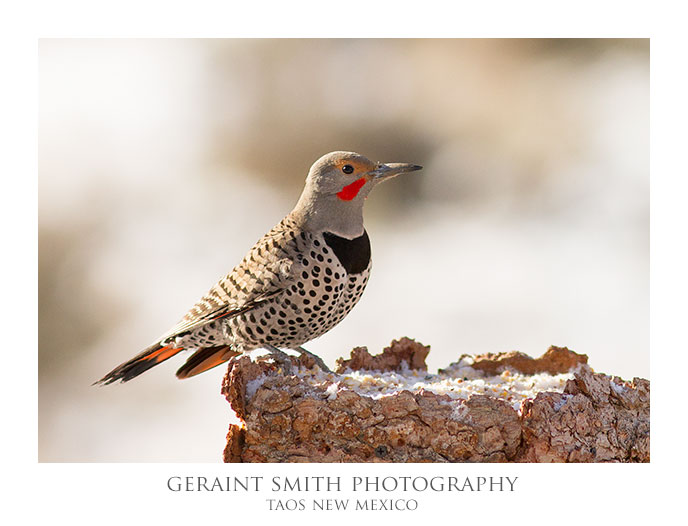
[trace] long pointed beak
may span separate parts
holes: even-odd
[[[403,173],[421,170],[423,166],[407,163],[388,163],[384,164],[380,163],[376,169],[370,172],[375,178],[382,179],[398,175]]]

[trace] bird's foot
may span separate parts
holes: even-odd
[[[328,373],[332,372],[320,357],[310,352],[302,347],[300,346],[292,349],[302,354],[307,356],[312,359],[315,363],[323,372]]]
[[[267,344],[263,347],[270,351],[270,357],[278,364],[282,367],[285,373],[290,374],[293,367],[293,363],[290,358],[290,355],[273,345]],[[299,346],[290,350],[298,352],[302,356],[308,357],[311,361],[325,373],[331,373],[331,371],[320,357]],[[310,367],[309,365],[305,365],[306,367]]]
[[[293,369],[293,364],[289,355],[281,350],[277,347],[272,345],[266,345],[263,347],[270,351],[270,356],[275,362],[279,366],[280,366],[285,374],[291,374]]]

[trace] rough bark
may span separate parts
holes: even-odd
[[[239,420],[230,426],[223,458],[227,462],[612,462],[649,462],[649,381],[637,378],[630,382],[594,372],[587,364],[587,357],[564,348],[552,347],[538,359],[516,352],[461,357],[459,361],[433,375],[427,375],[425,361],[430,348],[404,337],[375,357],[362,347],[354,349],[349,360],[339,359],[336,373],[322,372],[310,356],[241,355],[231,360],[223,384],[223,392]],[[489,394],[469,394],[462,398],[425,388],[424,381],[469,381],[462,376],[472,370],[476,376],[494,382],[513,374],[531,375],[572,373],[561,391],[542,391],[520,402],[492,382]],[[394,379],[407,378],[414,389],[388,389],[378,396],[361,387],[370,377],[351,387],[354,375],[378,371],[374,376],[394,373]]]

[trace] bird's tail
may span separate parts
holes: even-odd
[[[178,370],[176,374],[179,379],[184,379],[199,374],[217,366],[227,361],[231,358],[239,353],[231,349],[231,346],[219,346],[217,347],[207,347],[198,349],[193,355],[189,357],[185,364]]]
[[[157,343],[147,348],[133,358],[115,368],[101,379],[93,384],[107,385],[117,381],[126,382],[168,359],[184,349],[182,348],[175,348],[171,345],[163,346]]]

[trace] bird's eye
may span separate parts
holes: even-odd
[[[347,164],[342,167],[342,169],[343,173],[348,174],[350,174],[354,172],[354,169],[352,165],[348,164]]]

